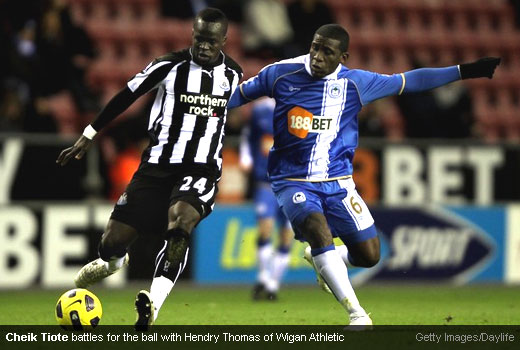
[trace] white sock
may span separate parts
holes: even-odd
[[[271,265],[273,252],[271,244],[266,244],[259,247],[257,252],[258,266],[258,274],[257,279],[261,284],[267,285],[271,279],[270,266]]]
[[[346,246],[347,245],[341,245],[339,246],[335,246],[335,250],[339,253],[343,261],[348,268],[353,268],[356,267],[352,265],[348,258],[348,250]]]
[[[365,313],[365,311],[360,305],[356,295],[352,287],[348,277],[348,271],[346,266],[342,260],[339,254],[336,250],[330,250],[313,257],[313,260],[317,269],[328,285],[333,292],[336,298],[345,309],[350,313]]]
[[[107,262],[105,262],[107,268],[110,273],[114,272],[118,270],[123,266],[126,255],[122,257],[117,257],[115,256],[111,257],[109,261]]]
[[[155,277],[152,282],[150,289],[150,296],[153,302],[155,311],[154,316],[154,321],[156,320],[160,309],[162,306],[165,300],[174,286],[174,282],[163,276]]]
[[[272,260],[271,269],[271,279],[270,283],[266,286],[267,290],[271,292],[278,292],[283,276],[287,269],[289,261],[289,255],[287,252],[283,252],[277,251],[274,255]]]

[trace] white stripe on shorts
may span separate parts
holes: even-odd
[[[374,221],[367,206],[361,197],[357,192],[354,181],[353,182],[353,178],[343,179],[337,181],[339,186],[347,191],[347,196],[341,201],[347,210],[354,222],[358,231],[364,230],[368,228],[374,224]],[[356,202],[361,208],[361,212],[357,213],[352,207],[351,201],[353,196]]]

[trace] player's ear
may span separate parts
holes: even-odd
[[[347,52],[345,52],[341,54],[341,58],[340,59],[342,64],[345,65],[346,65],[347,61],[349,57],[349,53]]]

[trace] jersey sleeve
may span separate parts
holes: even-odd
[[[459,66],[449,66],[451,67],[431,68],[421,68],[406,72],[403,74],[405,81],[404,92],[417,92],[432,89],[461,79]]]
[[[396,74],[390,75],[382,74],[361,70],[351,70],[348,77],[356,86],[362,105],[365,105],[378,99],[392,95],[396,95],[402,93],[405,82],[403,74]]]
[[[353,70],[349,71],[349,78],[357,87],[361,102],[364,105],[378,99],[388,96],[411,92],[418,92],[435,88],[461,79],[458,66],[449,66],[451,67],[431,68],[423,68],[410,71],[404,73],[389,75],[376,73],[360,70]]]
[[[276,65],[270,65],[265,67],[255,76],[242,83],[235,91],[229,102],[228,108],[234,108],[252,101],[260,97],[265,96],[273,97],[273,86],[276,79]]]
[[[91,122],[91,126],[97,131],[99,131],[107,125],[113,120],[120,114],[126,110],[131,104],[135,102],[138,97],[127,87],[125,87],[114,96],[107,104],[95,119]]]
[[[155,60],[148,65],[144,70],[134,76],[133,78],[128,81],[127,86],[132,92],[138,96],[140,96],[152,90],[158,86],[166,77],[172,68],[174,63],[170,61],[159,61]]]
[[[173,66],[172,61],[160,61],[156,60],[152,62],[142,71],[129,80],[126,87],[119,92],[111,99],[100,113],[90,125],[98,132],[123,112],[142,95],[158,86],[164,79]]]

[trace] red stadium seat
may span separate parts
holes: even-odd
[[[272,61],[267,60],[249,59],[248,60],[243,62],[242,66],[244,73],[244,80],[256,75],[261,69],[267,65],[272,63]]]
[[[52,114],[55,118],[58,125],[59,133],[62,134],[75,134],[79,129],[79,122],[81,118],[76,108],[73,98],[69,92],[62,92],[55,95],[46,98],[47,102]]]
[[[326,0],[338,22],[346,27],[351,35],[349,67],[369,69],[389,73],[407,71],[412,57],[422,57],[427,64],[445,65],[461,62],[469,62],[485,55],[498,55],[505,58],[493,80],[476,79],[466,82],[474,95],[477,124],[488,141],[505,134],[501,121],[509,125],[511,139],[518,129],[518,104],[497,99],[497,107],[479,100],[476,96],[488,96],[488,91],[520,91],[520,32],[514,28],[513,13],[506,0],[434,0],[430,1],[402,0]],[[70,0],[73,17],[84,24],[96,42],[100,54],[89,75],[90,79],[103,89],[122,84],[151,59],[167,52],[190,46],[192,22],[160,18],[160,0]],[[270,62],[242,58],[241,31],[237,25],[230,24],[226,51],[244,67],[246,79]]]
[[[392,140],[399,140],[403,139],[405,134],[404,127],[404,120],[399,110],[395,104],[393,100],[389,100],[388,104],[385,104],[385,108],[383,109],[381,117],[386,133],[387,137]]]

